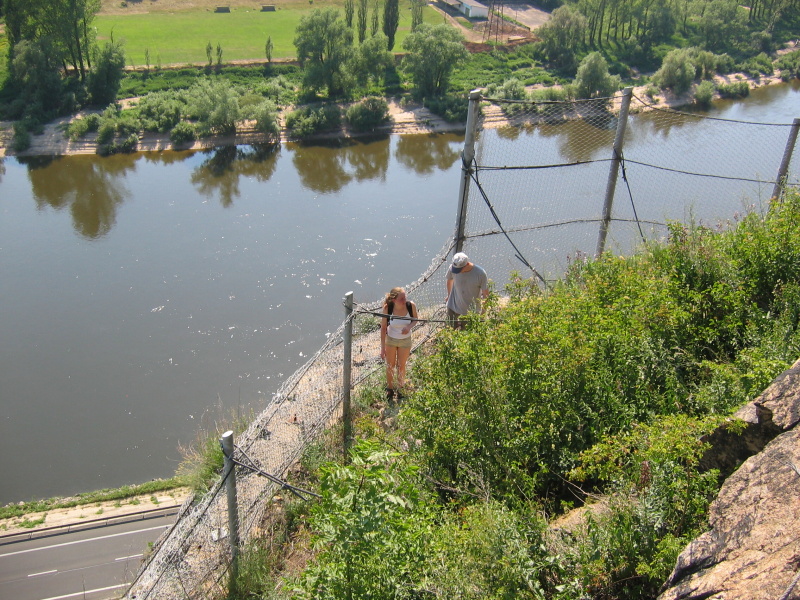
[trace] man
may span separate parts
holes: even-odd
[[[453,328],[463,328],[464,323],[460,318],[471,311],[482,313],[482,302],[489,294],[487,274],[483,268],[471,262],[465,253],[459,252],[454,255],[451,265],[447,272],[446,279],[447,294],[446,301],[448,320]]]

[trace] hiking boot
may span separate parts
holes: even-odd
[[[394,389],[390,388],[386,388],[386,394],[387,400],[393,400],[395,396],[395,392]]]

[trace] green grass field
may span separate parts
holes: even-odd
[[[233,8],[231,13],[216,13],[204,10],[166,13],[98,15],[95,21],[99,42],[110,39],[123,41],[128,65],[136,67],[146,66],[145,53],[149,49],[149,67],[194,63],[207,63],[206,45],[210,42],[213,48],[212,59],[216,63],[216,48],[218,43],[222,49],[222,63],[240,60],[260,60],[266,58],[265,46],[269,36],[273,41],[273,59],[292,58],[297,54],[293,42],[296,27],[301,17],[309,13],[309,9],[287,8],[271,12],[261,12],[256,9]],[[401,18],[394,50],[402,51],[402,42],[410,31],[411,13],[409,8],[401,8]],[[443,22],[443,16],[427,6],[424,15],[425,22],[433,24]]]

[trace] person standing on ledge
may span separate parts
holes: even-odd
[[[447,296],[446,303],[448,320],[451,326],[461,330],[464,326],[463,316],[470,312],[482,313],[483,307],[482,300],[488,297],[489,292],[487,274],[483,268],[471,262],[465,253],[459,252],[454,255],[451,265],[447,272],[446,279]]]

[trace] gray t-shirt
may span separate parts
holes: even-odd
[[[468,271],[463,271],[454,275],[449,267],[446,276],[447,281],[453,280],[452,288],[447,303],[447,308],[460,315],[467,314],[471,310],[477,308],[476,300],[480,298],[482,293],[488,289],[488,280],[487,275],[484,269],[477,265],[473,264],[472,269]]]

